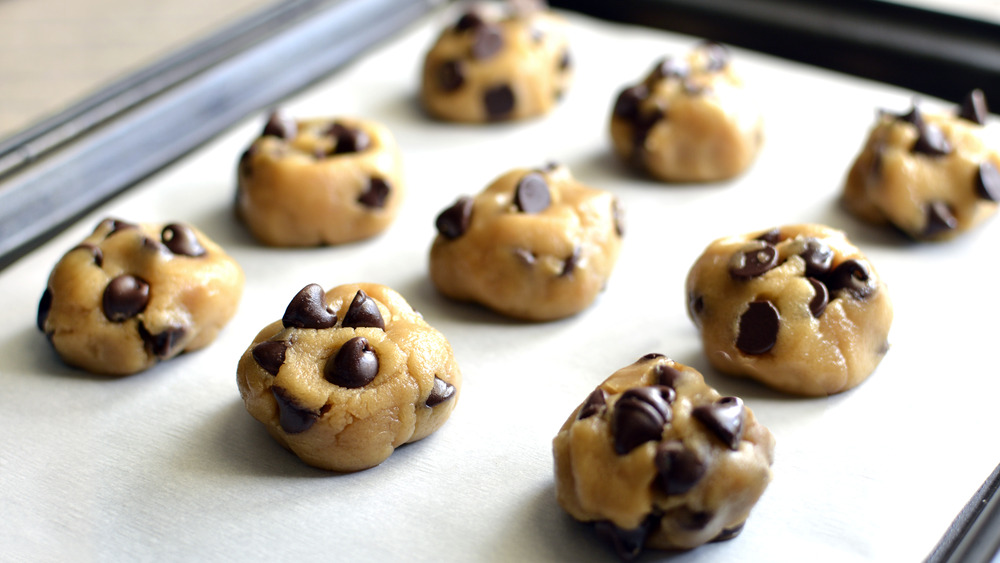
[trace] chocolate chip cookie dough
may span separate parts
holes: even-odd
[[[949,239],[972,228],[996,213],[1000,190],[1000,146],[989,144],[984,136],[987,112],[985,97],[980,90],[971,92],[953,114],[924,112],[915,104],[908,113],[900,115],[882,111],[848,174],[842,200],[846,208],[865,221],[877,224],[890,224],[912,238],[919,240],[938,240]]]
[[[667,182],[707,182],[724,180],[737,176],[750,166],[763,142],[763,119],[754,99],[745,88],[743,79],[733,67],[729,51],[720,44],[704,42],[682,58],[667,58],[658,62],[644,80],[621,91],[615,102],[610,122],[610,132],[615,152],[626,162],[656,179]]]
[[[249,414],[264,424],[272,437],[308,464],[325,469],[344,472],[370,468],[383,462],[397,447],[427,437],[445,423],[457,403],[462,377],[450,345],[441,333],[430,326],[395,290],[376,284],[362,283],[337,286],[325,292],[317,283],[305,286],[290,302],[281,320],[264,327],[247,349],[238,363],[237,383]]]
[[[816,224],[792,225],[713,241],[690,269],[686,285],[689,315],[701,332],[705,353],[714,367],[726,373],[754,378],[778,390],[806,396],[822,396],[841,392],[857,386],[873,372],[888,349],[887,337],[894,314],[885,284],[867,258],[839,231]]]
[[[569,86],[572,67],[564,20],[544,8],[544,3],[534,6],[517,6],[500,13],[493,6],[479,4],[465,13],[452,25],[443,31],[426,56],[422,74],[420,97],[423,106],[430,115],[441,120],[477,123],[524,119],[549,113]]]
[[[727,540],[739,535],[751,511],[770,481],[775,439],[738,397],[724,397],[706,384],[699,372],[659,354],[649,354],[612,375],[597,387],[566,421],[553,442],[558,503],[577,520],[594,523],[598,532],[609,538],[622,558],[633,559],[646,547],[661,549],[691,549],[710,541]]]
[[[430,250],[430,273],[433,283],[444,295],[455,299],[480,303],[500,313],[520,319],[542,321],[557,319],[577,313],[589,306],[605,286],[617,259],[623,235],[622,209],[616,197],[609,193],[579,184],[565,166],[552,164],[542,169],[516,169],[503,174],[475,198],[461,197],[436,218],[438,234]]]
[[[239,265],[198,229],[184,223],[156,224],[134,224],[114,219],[104,219],[94,232],[62,257],[52,271],[38,308],[37,324],[65,363],[94,373],[119,376],[143,371],[159,361],[209,345],[234,314],[242,294],[244,275]]]
[[[345,243],[369,238],[385,230],[396,218],[404,193],[400,152],[390,131],[380,123],[352,118],[292,120],[274,111],[260,135],[241,156],[238,167],[237,215],[261,243],[273,246],[309,246]]]

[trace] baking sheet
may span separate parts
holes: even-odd
[[[397,223],[376,239],[339,247],[290,250],[259,247],[233,218],[234,171],[239,154],[261,129],[265,116],[253,115],[209,145],[101,208],[40,249],[0,273],[0,304],[7,320],[0,329],[0,545],[9,560],[248,560],[281,559],[485,561],[613,561],[612,549],[563,513],[554,500],[551,440],[566,417],[601,380],[647,352],[658,351],[697,368],[724,395],[740,395],[777,437],[775,477],[738,538],[681,554],[647,551],[642,560],[836,561],[919,560],[928,554],[954,517],[1000,459],[989,399],[1000,391],[991,355],[1000,303],[992,298],[997,220],[950,243],[916,245],[852,219],[836,203],[843,178],[879,107],[905,112],[912,93],[739,50],[733,54],[754,90],[761,93],[767,124],[765,148],[751,170],[735,181],[712,185],[663,186],[634,175],[615,161],[605,129],[616,92],[644,75],[659,56],[684,53],[697,38],[607,23],[569,14],[577,79],[560,106],[544,119],[479,128],[431,122],[417,108],[415,92],[422,56],[451,13],[435,15],[284,105],[294,116],[355,115],[385,122],[401,144],[409,193]],[[329,286],[368,280],[393,286],[450,340],[465,377],[461,400],[448,423],[432,437],[400,449],[377,468],[344,476],[310,468],[279,447],[245,411],[235,383],[236,362],[259,328],[280,317],[292,295],[308,282]],[[797,222],[820,222],[845,230],[887,280],[896,309],[890,351],[872,378],[853,391],[825,399],[799,399],[714,372],[702,356],[698,335],[685,313],[683,278],[704,247],[716,237]],[[54,262],[109,215],[132,221],[187,221],[199,226],[242,264],[248,282],[238,314],[213,345],[125,379],[93,377],[62,365],[35,327],[36,305]],[[435,215],[460,194],[473,194],[509,168],[541,166],[550,159],[562,162],[583,182],[617,193],[627,210],[624,250],[606,291],[591,308],[574,317],[551,323],[521,323],[438,296],[426,273]]]

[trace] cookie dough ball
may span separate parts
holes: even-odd
[[[839,231],[820,225],[806,223],[720,239],[711,243],[689,271],[686,285],[689,315],[701,332],[705,353],[714,367],[728,374],[751,377],[781,391],[808,396],[823,396],[844,391],[862,383],[875,369],[888,349],[887,338],[893,314],[886,285],[864,255]]]
[[[890,224],[912,238],[919,240],[939,240],[951,238],[972,228],[995,213],[1000,194],[1000,146],[988,144],[985,133],[987,111],[985,99],[981,91],[972,91],[955,114],[922,112],[915,104],[904,116],[881,112],[847,178],[842,199],[846,208],[863,220],[877,224]]]
[[[242,293],[245,275],[239,265],[201,231],[185,223],[157,224],[134,224],[110,218],[99,223],[94,232],[62,257],[52,271],[39,305],[37,325],[66,363],[94,373],[119,376],[143,371],[159,361],[208,346],[235,313]]]
[[[275,112],[270,117],[261,135],[242,155],[238,168],[237,214],[261,243],[273,246],[309,246],[345,243],[369,238],[385,230],[396,218],[404,193],[399,149],[387,128],[375,122],[351,118],[290,120]]]
[[[610,539],[623,559],[637,557],[644,546],[659,549],[691,549],[707,542],[731,539],[740,533],[750,512],[771,480],[774,440],[769,430],[757,421],[752,411],[738,397],[722,397],[705,383],[699,372],[659,354],[650,354],[616,372],[596,388],[570,416],[553,441],[558,503],[577,520],[595,523],[596,530]]]
[[[547,10],[525,8],[502,14],[488,11],[484,6],[461,15],[455,24],[444,30],[425,58],[420,95],[422,105],[431,116],[442,120],[476,123],[515,120],[539,116],[550,112],[568,87],[571,77],[571,64],[564,20]]]
[[[759,108],[744,87],[744,81],[734,69],[727,49],[719,44],[704,42],[683,58],[668,58],[658,62],[643,81],[622,91],[615,102],[610,123],[610,133],[616,153],[626,162],[656,179],[668,182],[707,182],[729,179],[743,172],[755,159],[763,140],[763,122]]]
[[[475,198],[461,197],[436,218],[438,234],[430,250],[430,273],[433,283],[444,295],[455,299],[480,303],[502,314],[525,320],[546,321],[573,315],[589,306],[605,286],[619,254],[623,234],[622,209],[616,197],[607,192],[585,186],[576,181],[565,166],[552,165],[540,170],[516,169],[502,175]]]
[[[437,430],[448,419],[457,402],[461,385],[461,374],[448,341],[392,289],[377,284],[363,283],[338,286],[326,292],[317,284],[309,284],[291,300],[282,319],[263,328],[238,363],[237,382],[248,412],[265,426],[274,439],[312,466],[342,472],[362,470],[380,464],[399,446],[422,439]]]

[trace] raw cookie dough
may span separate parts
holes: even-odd
[[[617,371],[594,390],[566,421],[553,442],[558,503],[577,520],[594,523],[597,530],[611,540],[622,559],[637,557],[644,546],[660,549],[690,549],[710,541],[727,540],[739,535],[751,510],[771,480],[774,438],[738,397],[723,397],[706,384],[699,372],[659,354],[648,354],[633,364]]]
[[[245,283],[241,267],[217,245],[196,228],[182,223],[158,224],[134,224],[110,218],[100,222],[92,234],[65,254],[54,267],[39,305],[37,323],[59,355],[66,363],[94,373],[121,376],[143,371],[158,361],[207,346],[235,313]]]
[[[822,396],[842,392],[859,384],[872,373],[888,349],[887,337],[894,314],[886,286],[873,266],[842,232],[818,224],[787,226],[713,241],[690,269],[686,285],[689,315],[701,332],[705,353],[714,367],[726,373],[753,378],[781,391],[808,396]]]
[[[659,61],[643,81],[622,91],[615,102],[610,122],[610,133],[616,153],[626,162],[659,180],[669,182],[709,182],[731,178],[743,172],[753,161],[762,143],[763,135],[763,119],[756,103],[745,89],[743,80],[733,68],[728,50],[719,44],[704,42],[683,58],[669,58]]]
[[[276,112],[271,114],[262,134],[241,156],[238,168],[237,214],[261,243],[273,246],[309,246],[344,243],[369,238],[385,230],[395,219],[404,194],[400,152],[389,130],[376,122],[350,118],[291,120]]]
[[[455,299],[478,302],[498,312],[516,318],[539,321],[552,320],[575,314],[589,306],[606,284],[619,253],[623,232],[622,209],[616,197],[607,192],[587,187],[576,181],[565,166],[552,164],[541,170],[516,169],[502,175],[475,198],[461,197],[436,218],[438,233],[430,252],[430,276],[442,294]]]
[[[995,213],[1000,194],[1000,146],[988,143],[985,136],[987,112],[985,99],[981,91],[973,90],[954,114],[924,112],[915,104],[908,113],[901,115],[881,112],[848,175],[842,199],[846,208],[863,220],[873,223],[893,225],[911,238],[921,240],[937,240],[948,239],[972,228]]]
[[[524,8],[501,14],[486,10],[491,6],[481,6],[465,13],[451,26],[444,30],[426,56],[423,69],[420,97],[425,110],[435,118],[451,121],[476,123],[523,119],[543,115],[551,110],[569,86],[572,71],[564,20],[547,10]]]
[[[282,319],[263,328],[238,363],[237,383],[249,414],[264,424],[271,436],[307,463],[323,469],[345,472],[370,468],[383,462],[398,446],[425,438],[445,423],[457,402],[461,385],[461,374],[448,341],[392,289],[378,284],[363,283],[338,286],[326,292],[317,284],[306,285],[290,302]]]

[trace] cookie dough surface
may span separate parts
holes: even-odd
[[[290,302],[282,319],[264,327],[244,353],[238,364],[237,383],[248,412],[264,425],[273,438],[311,466],[342,472],[355,471],[373,467],[385,460],[399,446],[425,438],[445,423],[457,403],[461,385],[461,374],[450,345],[441,333],[430,326],[395,290],[376,284],[362,283],[337,286],[325,292],[318,284],[307,285]]]
[[[93,233],[65,254],[53,268],[39,306],[37,323],[59,355],[66,363],[94,373],[121,376],[143,371],[159,361],[208,346],[235,313],[242,293],[244,277],[241,267],[216,244],[195,227],[183,223],[157,224],[134,224],[114,219],[104,219]]]
[[[986,135],[987,107],[982,91],[972,91],[954,114],[924,112],[915,104],[908,113],[900,115],[881,112],[847,177],[842,200],[846,208],[865,221],[877,224],[890,224],[912,238],[920,240],[949,239],[972,228],[996,213],[1000,190],[1000,145],[988,142]]]
[[[615,102],[610,122],[610,132],[615,152],[626,162],[656,179],[668,182],[706,182],[724,180],[739,175],[753,162],[763,142],[763,121],[760,110],[731,61],[729,51],[720,44],[704,42],[682,58],[667,58],[658,62],[644,80],[621,91]]]
[[[893,315],[887,287],[869,260],[839,231],[821,225],[809,224],[789,226],[719,239],[711,243],[690,269],[686,284],[689,314],[701,333],[705,353],[714,367],[726,373],[753,378],[779,390],[805,396],[822,396],[842,392],[863,382],[875,369],[888,349],[887,339]]]
[[[425,57],[420,90],[421,104],[432,117],[449,121],[478,123],[524,119],[548,113],[563,95],[571,80],[572,68],[564,20],[547,10],[526,8],[509,10],[503,13],[487,9],[494,6],[481,5],[464,13],[455,23],[444,30]]]
[[[462,197],[437,217],[438,234],[430,250],[430,275],[436,287],[449,298],[480,303],[502,314],[521,319],[541,321],[561,318],[577,313],[589,306],[605,286],[619,254],[623,233],[622,209],[616,197],[607,192],[585,186],[576,181],[565,166],[551,165],[541,170],[515,169],[502,175],[475,197]]]
[[[261,243],[273,246],[309,246],[346,243],[372,237],[388,228],[398,213],[404,194],[400,152],[393,137],[387,128],[377,122],[352,118],[292,120],[276,112],[270,116],[262,133],[241,156],[238,168],[237,215]]]
[[[659,354],[650,354],[616,372],[599,385],[569,417],[553,441],[558,503],[577,520],[595,523],[596,530],[609,538],[622,558],[633,559],[645,547],[661,549],[690,549],[711,541],[730,539],[739,534],[751,511],[770,481],[775,439],[738,397],[724,397],[706,384],[699,372]]]

